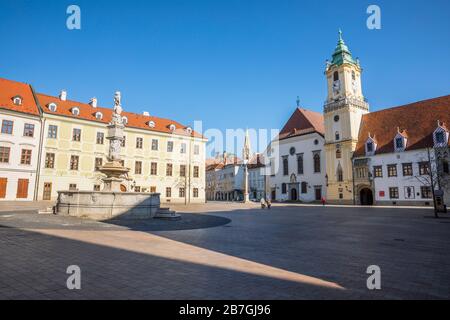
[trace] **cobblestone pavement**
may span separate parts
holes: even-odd
[[[235,203],[210,203],[176,208],[182,215],[182,221],[112,221],[104,223],[50,215],[38,215],[32,211],[0,212],[0,299],[359,299],[450,299],[450,221],[448,217],[434,220],[432,210],[413,209],[366,208],[276,205],[270,211],[258,209],[257,203],[243,206]],[[380,265],[382,290],[370,291],[366,288],[366,270],[369,265]],[[81,269],[81,290],[67,290],[66,285],[66,267],[77,264]]]

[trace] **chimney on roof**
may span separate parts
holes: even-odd
[[[65,101],[67,100],[67,91],[65,90],[61,90],[60,94],[59,96],[60,100]]]
[[[149,112],[145,111],[143,113],[144,116],[150,116]]]
[[[93,97],[89,102],[89,104],[92,106],[90,107],[97,108],[97,98]]]

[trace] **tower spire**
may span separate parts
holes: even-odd
[[[349,63],[356,64],[349,49],[348,48],[343,38],[341,29],[339,29],[338,34],[338,42],[334,52],[332,56],[332,60],[331,64],[338,65],[340,65],[344,63]]]

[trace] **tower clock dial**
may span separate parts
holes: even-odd
[[[339,94],[340,92],[340,80],[335,80],[333,83],[333,93],[335,96]]]

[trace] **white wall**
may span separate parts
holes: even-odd
[[[8,178],[7,182],[6,197],[0,200],[11,201],[11,200],[26,201],[33,201],[36,176],[36,172],[38,164],[39,143],[41,128],[41,124],[38,117],[30,116],[26,114],[22,114],[9,111],[0,110],[0,129],[3,120],[10,120],[14,122],[12,134],[4,134],[0,132],[0,146],[5,147],[10,147],[10,152],[9,163],[0,163],[0,178]],[[23,199],[16,199],[17,191],[18,179],[28,179],[28,197]],[[32,150],[31,165],[26,165],[20,164],[22,149],[27,149]],[[34,137],[24,137],[24,127],[25,123],[34,124]]]
[[[432,199],[423,199],[421,196],[421,186],[425,185],[416,177],[419,176],[419,166],[418,162],[428,161],[428,157],[426,149],[420,149],[422,150],[417,150],[393,153],[376,155],[370,157],[370,171],[373,173],[374,166],[382,166],[383,174],[382,178],[374,178],[375,192],[375,202],[385,201],[394,202],[392,201],[421,202],[432,202]],[[413,176],[403,176],[403,170],[402,163],[412,163],[413,169]],[[390,164],[397,164],[397,177],[388,177],[388,170],[386,166]],[[399,199],[390,199],[389,194],[389,187],[399,187]],[[410,187],[414,188],[414,197],[409,199],[405,197],[406,193],[405,187]],[[384,192],[384,196],[381,196],[380,192]]]
[[[274,188],[276,189],[276,200],[281,201],[290,200],[289,189],[286,194],[282,194],[282,183],[291,183],[290,178],[293,173],[296,177],[296,181],[300,184],[298,192],[299,201],[310,202],[315,200],[315,190],[314,186],[321,186],[322,196],[326,197],[326,182],[325,177],[326,173],[324,145],[324,138],[320,135],[316,133],[312,133],[306,135],[294,137],[279,141],[278,147],[273,143],[270,158],[276,158],[278,163],[272,163],[275,167],[275,175],[269,177],[269,188],[268,192]],[[321,161],[321,173],[314,173],[313,151],[320,151]],[[303,174],[297,174],[297,154],[303,153]],[[288,156],[289,162],[289,175],[283,175],[283,164],[282,162],[283,156]],[[301,182],[308,182],[307,194],[301,194]],[[290,155],[290,151],[291,147],[295,147],[296,151],[294,155]],[[319,144],[313,144],[317,140]]]

